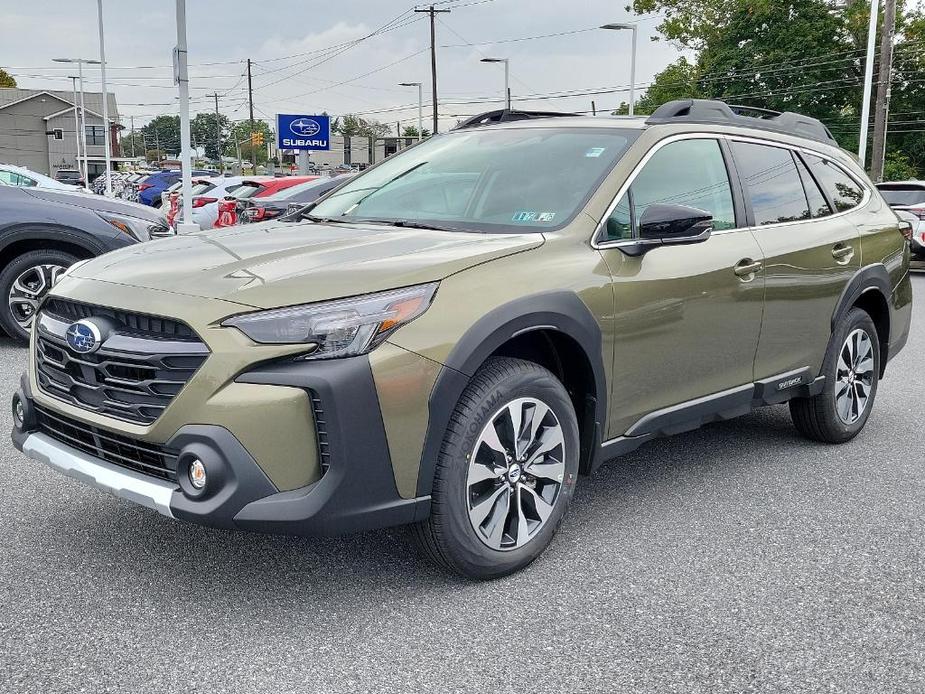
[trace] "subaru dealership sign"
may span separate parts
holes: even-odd
[[[277,147],[282,150],[330,150],[330,116],[277,114]]]

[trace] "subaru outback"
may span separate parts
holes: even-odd
[[[428,556],[450,570],[478,579],[502,576],[526,566],[547,547],[565,514],[579,477],[650,440],[787,401],[797,430],[811,440],[844,443],[861,432],[872,410],[885,366],[906,342],[912,307],[908,249],[897,218],[851,156],[840,150],[820,121],[790,113],[755,119],[720,102],[683,101],[667,103],[648,118],[610,118],[504,111],[475,118],[369,168],[286,223],[277,221],[135,245],[71,267],[53,289],[34,320],[30,366],[13,401],[15,446],[32,459],[171,517],[223,528],[311,535],[403,525]]]

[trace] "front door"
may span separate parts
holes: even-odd
[[[748,271],[762,261],[760,249],[745,223],[742,207],[735,204],[726,157],[718,139],[705,136],[685,137],[656,145],[610,213],[598,245],[612,274],[615,306],[615,345],[608,439],[622,435],[646,414],[751,383],[762,316],[764,279],[760,269]],[[709,240],[697,244],[655,247],[639,257],[626,255],[619,247],[636,236],[639,218],[650,204],[686,205],[712,213],[715,228]]]
[[[810,367],[815,375],[820,370],[831,332],[831,319],[843,290],[860,266],[859,231],[844,212],[858,205],[864,196],[863,188],[834,163],[806,152],[753,141],[732,140],[731,149],[743,184],[750,225],[763,252],[766,295],[764,320],[755,363],[756,380]]]

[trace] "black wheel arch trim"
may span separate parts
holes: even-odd
[[[593,421],[596,431],[602,429],[606,419],[608,393],[604,368],[602,336],[600,328],[592,313],[576,293],[565,291],[539,293],[517,299],[494,309],[474,323],[456,344],[444,364],[431,392],[428,404],[429,416],[417,483],[417,496],[428,496],[431,492],[437,459],[449,421],[460,397],[478,368],[505,343],[514,338],[535,331],[557,331],[573,340],[584,352],[590,366],[595,386],[595,396],[589,405],[593,410]],[[588,469],[584,457],[592,456],[599,442],[599,435],[595,435],[596,444],[582,446],[582,469]]]
[[[40,241],[45,240],[66,243],[78,247],[95,256],[118,247],[118,244],[103,243],[92,234],[57,224],[22,224],[15,227],[4,229],[0,243],[0,253],[4,252],[11,246],[22,241]]]
[[[883,263],[875,263],[864,267],[858,270],[844,288],[831,318],[831,330],[834,331],[839,323],[861,296],[872,291],[879,293],[887,306],[887,313],[888,335],[878,335],[881,346],[881,378],[886,364],[889,358],[889,347],[891,339],[892,325],[892,318],[890,306],[890,301],[893,291],[889,273]]]

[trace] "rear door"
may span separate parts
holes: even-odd
[[[742,182],[750,225],[764,255],[765,305],[760,339],[755,361],[755,379],[759,380],[810,367],[815,374],[820,370],[831,332],[831,318],[844,288],[859,268],[861,260],[859,232],[847,213],[865,199],[865,189],[833,162],[800,150],[761,140],[730,138],[731,147]]]
[[[621,436],[646,414],[753,383],[753,360],[761,324],[764,279],[760,271],[743,271],[761,260],[760,248],[746,226],[740,199],[731,182],[729,162],[722,138],[705,135],[687,135],[662,141],[650,151],[612,207],[597,243],[613,277],[615,345],[610,413],[610,436]],[[634,239],[640,216],[652,204],[685,205],[712,213],[715,228],[709,240],[695,244],[655,247],[640,256],[630,256],[619,249]]]

